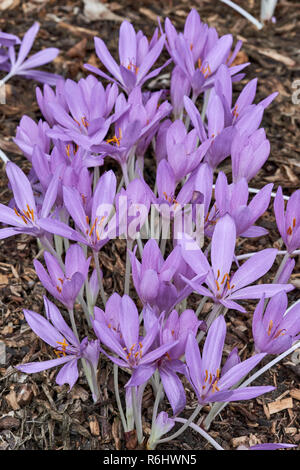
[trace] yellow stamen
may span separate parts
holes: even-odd
[[[119,136],[118,138],[115,134],[113,137],[114,138],[108,139],[105,141],[108,143],[117,143],[115,144],[119,147],[120,145],[120,141],[122,137],[121,128],[119,128]]]
[[[97,221],[97,216],[96,218],[93,225],[92,225],[91,229],[89,233],[89,236],[91,236],[95,228]]]
[[[70,158],[70,144],[67,144],[66,147],[66,153],[69,158]]]
[[[271,320],[270,320],[267,334],[269,335],[267,336],[270,336],[273,325],[273,321]]]
[[[83,117],[81,119],[83,126],[87,129],[89,125],[89,124],[86,119],[87,118]]]

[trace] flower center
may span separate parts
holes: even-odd
[[[236,285],[231,285],[230,287],[230,277],[228,273],[225,273],[221,281],[220,280],[220,271],[218,268],[217,274],[217,278],[215,281],[217,288],[218,293],[221,293],[223,290],[224,285],[226,282],[227,289],[230,290],[234,288],[235,286]]]
[[[14,210],[15,212],[18,217],[22,218],[22,219],[27,226],[28,222],[28,221],[33,222],[34,222],[34,212],[32,208],[31,209],[27,203],[26,208],[27,206],[27,211],[23,210],[23,213],[19,212],[15,206]]]
[[[212,73],[210,67],[208,63],[204,65],[204,63],[202,66],[202,62],[201,58],[198,58],[197,65],[199,66],[196,68],[200,69],[200,70],[204,76],[204,78],[208,78]]]
[[[217,392],[215,391],[220,391],[217,385],[220,378],[220,371],[219,367],[216,371],[216,375],[215,373],[214,375],[210,373],[209,374],[207,368],[205,371],[205,377],[201,392],[202,394],[202,399],[205,395],[211,388],[213,393]],[[207,389],[206,391],[204,390]]]
[[[286,329],[281,329],[276,332],[276,328],[275,331],[273,333],[272,332],[273,326],[274,326],[273,321],[274,320],[270,320],[268,327],[268,331],[267,332],[268,336],[271,336],[271,332],[272,333],[272,335],[272,339],[276,339],[280,336],[282,336],[286,334]]]
[[[143,351],[142,353],[143,345],[141,342],[137,342],[139,343],[134,343],[128,350],[127,346],[122,349],[127,352],[126,360],[133,366],[137,365],[140,360],[142,357]]]
[[[119,128],[119,136],[118,138],[115,134],[113,137],[114,138],[108,139],[105,141],[108,143],[115,143],[119,148],[120,146],[120,142],[122,138],[122,135],[121,128]]]
[[[127,69],[131,71],[134,71],[135,73],[135,75],[137,75],[139,68],[140,67],[138,67],[134,64],[132,60],[131,59],[128,65],[127,64]]]
[[[57,343],[60,347],[60,349],[54,350],[54,351],[58,358],[60,358],[62,354],[62,356],[66,356],[66,348],[69,346],[64,337],[63,342],[61,342],[57,341]]]

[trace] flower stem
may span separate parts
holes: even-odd
[[[94,251],[93,250],[93,255],[96,269],[97,273],[98,280],[101,298],[104,305],[104,307],[105,307],[107,299],[106,300],[106,296],[103,285],[102,276],[99,263],[98,252]]]
[[[212,323],[219,315],[223,306],[220,304],[214,304],[214,305],[207,318],[205,321],[206,321],[207,329],[208,330]],[[202,339],[205,334],[205,331],[200,331],[197,337],[198,344],[199,343],[200,343]]]
[[[284,256],[279,266],[276,274],[274,279],[272,283],[275,284],[276,284],[287,262],[290,256],[291,255],[287,252]]]
[[[127,188],[129,184],[129,180],[128,173],[127,163],[123,163],[121,166],[123,174],[125,185],[126,189]]]
[[[125,275],[124,288],[124,294],[129,295],[130,281],[131,266],[129,252],[130,251],[132,250],[133,241],[131,240],[127,240],[126,259]]]
[[[249,21],[256,26],[258,30],[262,29],[263,28],[263,24],[259,22],[259,21],[246,11],[242,8],[233,2],[229,0],[221,0],[221,1],[235,10],[243,16]]]
[[[212,437],[201,428],[197,425],[194,423],[190,423],[189,426],[197,432],[209,442],[215,449],[220,450],[224,450]],[[187,420],[183,418],[175,418],[175,420],[176,422],[185,423]]]
[[[163,385],[164,384],[160,383],[157,391],[155,400],[153,408],[152,419],[151,434],[155,424],[155,422],[157,415],[159,405],[162,395],[163,389]],[[150,434],[150,439],[151,441],[151,436]]]
[[[62,261],[61,257],[56,251],[52,245],[46,237],[42,236],[43,237],[39,238],[40,242],[44,249],[44,250],[48,251],[56,258],[60,265],[60,266],[64,272],[64,265]]]
[[[118,365],[116,364],[115,363],[113,367],[114,381],[114,386],[115,396],[118,408],[122,423],[124,431],[125,432],[127,432],[128,431],[127,424],[122,406],[119,392],[118,375]]]
[[[141,411],[138,406],[137,397],[137,387],[132,387],[132,402],[134,418],[138,442],[140,444],[142,444],[143,440],[144,440],[142,427],[141,416],[140,418]]]

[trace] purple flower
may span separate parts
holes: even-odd
[[[163,411],[158,414],[151,430],[151,433],[147,446],[148,449],[152,449],[152,445],[160,439],[163,435],[167,433],[173,428],[175,424],[175,420],[171,418],[169,418],[167,413]]]
[[[225,35],[219,38],[215,28],[209,28],[201,22],[200,18],[196,10],[192,9],[187,18],[183,33],[178,34],[168,17],[165,22],[165,30],[167,38],[166,46],[168,51],[177,67],[179,67],[188,80],[193,90],[193,93],[196,98],[201,92],[213,87],[215,74],[221,64],[227,64],[229,67],[229,74],[234,75],[248,65],[247,63],[230,67],[240,48],[242,43],[239,41],[233,53],[231,55],[232,38],[231,34]]]
[[[102,141],[107,134],[110,124],[119,117],[120,114],[109,116],[117,99],[118,93],[118,88],[115,84],[109,85],[105,90],[103,86],[94,76],[90,75],[86,78],[81,80],[77,83],[72,80],[67,79],[63,86],[59,86],[59,95],[44,91],[44,98],[39,94],[39,103],[44,113],[54,124],[51,130],[48,131],[48,135],[54,139],[59,139],[67,142],[72,141],[86,149]],[[59,99],[61,94],[63,95],[63,101]]]
[[[44,253],[44,257],[49,274],[47,272],[43,266],[39,261],[34,260],[34,264],[37,275],[44,286],[53,296],[67,307],[67,308],[72,309],[77,296],[87,277],[91,257],[87,261],[82,248],[74,243],[67,251],[65,259],[65,266],[63,270],[56,258],[47,252]]]
[[[243,88],[236,101],[234,107],[232,104],[232,81],[230,71],[226,65],[221,65],[216,74],[214,87],[211,93],[211,98],[213,98],[215,94],[220,98],[223,107],[225,126],[236,125],[241,132],[242,129],[248,132],[247,119],[250,115],[249,112],[256,111],[252,116],[253,117],[257,114],[257,119],[256,123],[258,128],[262,117],[263,110],[270,105],[270,104],[278,94],[278,92],[273,93],[265,99],[258,103],[258,105],[252,104],[255,97],[257,85],[257,78],[253,79]]]
[[[204,161],[208,163],[211,168],[215,169],[224,159],[230,155],[231,144],[235,131],[234,127],[232,126],[225,127],[225,119],[223,107],[220,98],[216,95],[209,102],[206,115],[208,120],[207,131],[205,127],[198,110],[190,98],[184,96],[184,105],[195,129],[202,145],[206,144],[207,148],[207,152]]]
[[[166,35],[162,35],[158,40],[158,31],[156,30],[149,44],[145,35],[140,30],[137,34],[132,25],[127,21],[123,21],[120,28],[119,39],[119,53],[120,65],[118,65],[109,52],[103,40],[96,37],[94,37],[96,53],[102,63],[114,78],[108,75],[97,68],[85,63],[85,68],[109,80],[118,83],[128,94],[137,86],[142,86],[145,81],[158,75],[160,72],[169,62],[149,73],[149,71],[160,55],[164,45]]]
[[[265,296],[262,297],[256,308],[253,316],[252,327],[253,336],[255,344],[255,348],[257,352],[264,352],[270,354],[280,354],[290,348],[294,342],[298,340],[300,336],[300,305],[298,302],[286,312],[288,301],[287,296],[285,292],[278,292],[269,302],[264,313]]]
[[[274,209],[276,220],[277,226],[281,236],[286,246],[289,253],[291,253],[295,250],[300,247],[300,209],[299,211],[300,203],[300,190],[295,191],[289,199],[287,203],[286,211],[284,205],[284,200],[281,187],[279,187],[277,191],[276,196],[274,202]]]
[[[84,201],[80,193],[77,188],[64,187],[63,192],[64,204],[67,210],[75,222],[76,230],[65,223],[53,218],[44,218],[40,223],[44,230],[81,243],[91,247],[94,251],[98,251],[107,243],[109,239],[116,236],[116,218],[114,217],[108,222],[111,212],[114,208],[113,204],[116,192],[116,178],[111,169],[102,175],[99,179],[90,203],[92,209],[88,210],[85,206]]]
[[[39,337],[53,348],[57,358],[41,362],[33,362],[20,365],[15,368],[26,373],[34,373],[65,364],[56,376],[56,383],[60,385],[68,383],[71,389],[78,378],[78,374],[77,361],[81,358],[87,359],[92,367],[96,368],[99,356],[99,348],[98,341],[89,341],[86,337],[80,343],[69,326],[67,324],[56,306],[46,298],[44,298],[47,320],[42,316],[33,311],[23,310],[26,320],[31,328]]]
[[[158,107],[158,101],[162,93],[152,94],[145,101],[145,95],[142,94],[140,87],[135,87],[130,93],[127,100],[122,93],[116,102],[115,109],[118,119],[115,120],[115,133],[113,137],[108,139],[104,142],[92,147],[93,152],[104,152],[117,160],[121,165],[126,163],[134,147],[137,146],[137,157],[142,157],[151,140],[158,128],[160,121],[170,113],[171,107],[167,101],[163,102]]]
[[[265,163],[270,153],[270,144],[267,138],[264,129],[260,128],[261,129],[254,130],[251,134],[236,132],[232,142],[231,149],[232,178],[235,183],[244,177],[248,181],[254,177]],[[245,118],[245,125],[248,125],[248,130],[251,129],[250,122],[251,124],[251,120],[247,115]]]
[[[187,266],[182,257],[179,245],[170,253],[165,261],[155,239],[149,239],[145,245],[141,262],[138,261],[135,255],[136,250],[130,254],[132,269],[133,282],[139,297],[144,304],[148,304],[157,308],[160,312],[169,310],[173,306],[189,295],[192,290],[186,286],[181,282],[172,282],[183,270],[187,276],[192,274],[191,270],[183,269]],[[206,271],[202,271],[202,281],[206,276]]]
[[[182,121],[180,120],[175,120],[170,126],[166,134],[166,138],[167,160],[173,171],[176,183],[178,182],[187,175],[197,168],[202,160],[210,145],[209,141],[203,142],[198,148],[197,143],[198,139],[196,130],[194,129],[188,133]]]
[[[122,188],[116,196],[116,210],[118,222],[117,232],[119,235],[126,234],[128,239],[134,240],[138,237],[142,227],[147,219],[150,207],[150,200],[148,195],[145,191],[143,183],[140,179],[133,179],[128,185],[126,189]]]
[[[127,385],[129,387],[141,385],[144,381],[145,376],[150,377],[156,369],[158,369],[164,389],[173,411],[174,415],[179,413],[185,406],[186,401],[185,392],[183,385],[177,374],[186,374],[186,369],[185,364],[179,359],[184,355],[186,346],[187,339],[189,334],[196,336],[199,327],[205,329],[205,322],[200,322],[197,318],[193,310],[186,310],[179,315],[176,310],[173,310],[165,321],[163,314],[160,318],[161,324],[160,333],[155,345],[162,347],[166,344],[171,345],[173,340],[177,343],[153,364],[148,364],[134,370],[131,378]],[[146,331],[151,330],[152,326],[157,323],[157,318],[152,309],[144,309],[145,325]]]
[[[40,119],[37,125],[29,116],[24,115],[21,119],[18,128],[17,126],[16,136],[14,139],[14,141],[22,151],[28,160],[32,162],[32,157],[34,149],[36,145],[41,149],[41,151],[47,154],[50,152],[50,147],[51,143],[50,139],[47,134],[49,127],[48,123],[41,120]]]
[[[202,295],[210,297],[217,303],[220,303],[227,308],[234,309],[245,313],[245,309],[234,300],[252,299],[259,298],[264,293],[267,298],[271,297],[281,290],[289,291],[295,288],[289,284],[262,284],[249,286],[255,281],[265,275],[271,267],[275,259],[277,251],[276,249],[266,249],[257,253],[247,260],[242,266],[237,269],[233,275],[230,275],[231,268],[234,256],[236,237],[236,226],[231,216],[227,214],[218,220],[212,237],[211,248],[211,267],[206,257],[192,238],[186,235],[178,242],[182,247],[182,256],[196,274],[202,274],[203,270],[208,272],[205,282],[208,288],[202,286],[202,279],[198,284],[196,275],[195,279],[189,280],[182,276],[185,281],[189,285],[197,292]]]
[[[58,80],[62,80],[62,76],[42,71],[35,70],[38,66],[44,65],[55,59],[59,52],[58,48],[46,48],[37,53],[36,53],[26,60],[26,58],[31,49],[36,36],[39,30],[39,23],[35,22],[31,28],[25,33],[21,43],[17,58],[16,57],[14,47],[9,46],[9,55],[10,65],[5,62],[1,68],[9,72],[8,76],[21,75],[51,85],[55,85]]]
[[[58,177],[54,175],[44,196],[43,202],[41,207],[37,207],[36,201],[33,192],[29,179],[17,165],[12,162],[8,162],[6,166],[6,171],[14,196],[14,209],[10,208],[0,203],[0,221],[4,224],[10,225],[11,227],[0,229],[0,238],[3,239],[21,233],[25,233],[37,237],[45,236],[45,231],[40,225],[41,218],[48,216],[56,199],[58,186]]]
[[[106,308],[105,312],[95,308],[95,319],[93,323],[94,330],[101,343],[117,355],[116,356],[106,355],[114,362],[120,366],[136,371],[136,375],[140,383],[145,383],[152,375],[156,368],[156,363],[157,359],[165,355],[177,342],[173,340],[168,343],[153,349],[152,346],[159,332],[159,322],[157,318],[144,337],[140,335],[140,328],[139,315],[136,307],[134,303],[128,295],[125,295],[121,298],[114,296],[113,302],[116,306],[115,314],[111,315],[111,305]]]
[[[242,362],[237,363],[224,372],[221,369],[221,363],[222,355],[226,333],[226,323],[223,316],[219,316],[212,324],[208,331],[201,357],[198,343],[194,336],[190,334],[187,341],[186,352],[186,362],[188,373],[188,378],[196,394],[200,404],[204,404],[214,402],[222,402],[244,400],[251,399],[275,389],[275,387],[267,386],[263,386],[245,387],[232,390],[232,387],[242,379],[258,364],[265,354],[257,354],[250,358]]]
[[[248,205],[249,192],[247,182],[245,178],[240,179],[237,183],[228,184],[227,179],[224,173],[220,172],[217,179],[215,189],[215,194],[216,204],[211,211],[208,218],[207,223],[213,225],[221,217],[227,213],[233,218],[236,226],[236,236],[255,237],[264,235],[268,233],[266,229],[259,227],[253,225],[259,217],[261,217],[267,209],[270,201],[273,184],[269,184],[265,186],[255,195]]]

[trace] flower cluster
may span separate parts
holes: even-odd
[[[105,355],[114,365],[116,398],[125,432],[135,428],[140,443],[144,440],[141,416],[143,392],[149,382],[152,386],[155,399],[149,448],[154,448],[174,425],[185,405],[187,385],[200,403],[187,424],[199,428],[191,422],[204,404],[213,404],[212,413],[220,403],[250,399],[273,390],[273,386],[248,386],[240,383],[267,355],[287,354],[300,344],[300,304],[296,304],[286,313],[289,293],[294,287],[289,281],[300,246],[300,189],[293,194],[285,207],[281,187],[276,192],[274,210],[279,234],[287,250],[283,253],[272,247],[248,254],[238,253],[237,238],[262,238],[268,233],[259,220],[271,203],[273,184],[264,185],[253,197],[249,182],[259,171],[269,156],[270,144],[261,125],[264,111],[276,96],[276,92],[255,104],[257,79],[251,80],[233,101],[233,84],[243,78],[246,64],[234,65],[242,43],[235,43],[231,34],[219,37],[217,31],[202,22],[195,9],[187,17],[183,32],[178,32],[168,18],[158,26],[150,40],[125,20],[120,27],[118,62],[113,58],[102,39],[95,38],[95,51],[106,71],[87,64],[90,74],[78,81],[57,79],[55,89],[49,76],[31,69],[54,59],[57,49],[47,49],[25,60],[38,29],[36,24],[26,33],[21,44],[17,37],[0,32],[0,67],[12,74],[25,75],[45,82],[44,88],[36,88],[37,101],[44,119],[37,122],[24,115],[17,129],[15,142],[32,165],[28,176],[13,162],[7,162],[6,171],[13,197],[8,207],[0,203],[1,239],[24,233],[37,238],[44,250],[44,263],[34,260],[37,276],[47,291],[67,311],[61,313],[56,305],[45,298],[46,319],[40,314],[25,309],[24,314],[31,329],[51,347],[53,359],[44,362],[20,364],[18,370],[31,373],[63,365],[55,379],[59,385],[66,383],[72,388],[78,377],[78,364],[82,365],[95,402],[99,399],[98,362]],[[249,358],[241,361],[236,348],[223,360],[227,311],[250,312],[249,299],[259,301],[253,316],[253,351]],[[99,251],[112,245],[116,237],[125,238],[127,246],[123,296],[114,291],[108,298],[105,289],[105,276],[99,261]],[[149,91],[146,87],[148,82],[170,68],[170,90]],[[127,374],[125,415],[117,386],[119,367]],[[91,335],[82,339],[78,328],[76,303],[80,304]],[[157,410],[165,393],[172,417]],[[281,254],[285,257],[271,283],[271,271]],[[196,312],[188,306],[192,292],[198,298]],[[225,159],[232,170],[226,175],[222,170]],[[19,43],[20,48],[17,60],[12,52]],[[205,319],[203,308],[206,301],[209,314]],[[130,290],[131,272],[134,289]],[[104,85],[98,77],[109,82]]]

